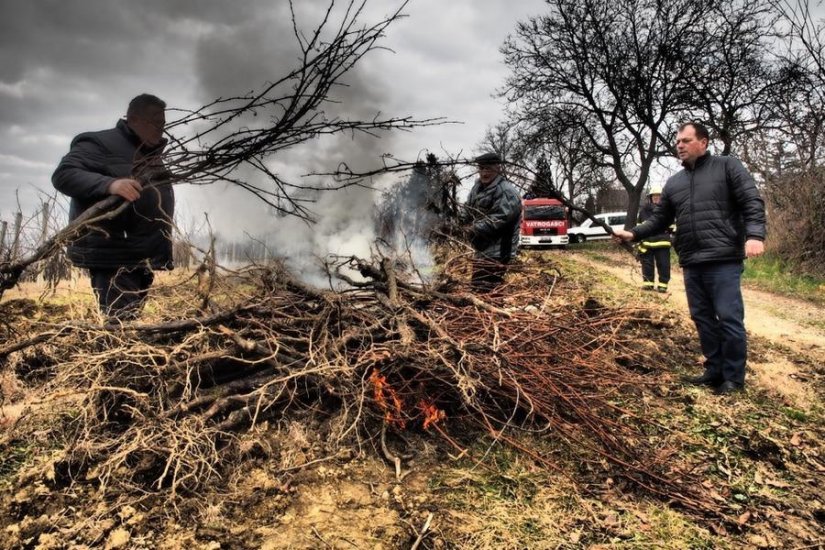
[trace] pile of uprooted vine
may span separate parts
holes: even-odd
[[[461,454],[480,433],[525,452],[539,464],[576,476],[589,471],[628,481],[644,494],[656,496],[699,514],[721,514],[718,504],[700,492],[684,461],[674,459],[682,450],[664,430],[623,404],[650,393],[650,384],[637,367],[656,361],[627,346],[627,328],[654,321],[644,309],[610,309],[578,293],[557,299],[564,282],[559,272],[545,265],[516,265],[509,284],[496,294],[477,296],[448,274],[432,285],[419,284],[395,261],[350,259],[347,267],[361,276],[355,279],[340,269],[331,274],[348,283],[345,290],[320,290],[297,281],[281,265],[257,266],[233,274],[201,269],[198,278],[159,290],[164,313],[148,311],[139,324],[97,324],[85,320],[43,321],[27,316],[21,301],[4,302],[0,369],[12,369],[37,392],[28,410],[2,436],[5,441],[44,438],[63,453],[54,473],[68,483],[77,478],[98,480],[102,486],[193,494],[241,458],[241,434],[296,411],[332,418],[327,438],[333,446],[368,442],[403,474],[405,458],[391,451],[386,441],[408,431],[426,432]],[[524,434],[550,441],[564,454],[577,456],[578,468],[566,468],[558,458],[531,449]]]

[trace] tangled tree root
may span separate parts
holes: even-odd
[[[473,434],[488,433],[496,441],[517,447],[546,468],[561,468],[555,458],[528,447],[520,434],[534,434],[578,456],[581,463],[614,478],[625,478],[641,491],[702,515],[723,513],[715,501],[701,492],[692,474],[674,458],[681,451],[662,428],[621,404],[640,398],[648,383],[641,373],[620,364],[650,362],[625,345],[622,334],[629,324],[644,322],[645,311],[603,308],[596,301],[550,300],[548,289],[557,288],[558,272],[525,268],[505,293],[486,299],[412,283],[386,259],[372,263],[352,258],[349,265],[361,273],[363,281],[337,272],[352,288],[339,292],[314,289],[294,280],[282,267],[256,267],[224,280],[225,288],[210,284],[214,296],[182,299],[176,304],[199,303],[217,312],[194,314],[191,310],[162,322],[116,326],[74,322],[32,325],[27,333],[12,333],[0,353],[6,368],[21,368],[31,352],[48,355],[48,367],[57,373],[43,386],[41,406],[17,423],[7,437],[25,437],[37,416],[59,414],[51,423],[49,437],[65,446],[66,477],[96,478],[104,484],[175,493],[196,491],[239,457],[239,433],[297,410],[336,412],[338,421],[329,437],[331,443],[375,439],[401,479],[403,456],[388,447],[386,436],[410,430],[432,431],[463,455]]]

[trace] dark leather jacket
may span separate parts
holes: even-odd
[[[660,203],[646,222],[632,229],[634,240],[642,240],[662,231],[675,222],[676,228],[674,247],[679,256],[680,265],[687,266],[709,262],[741,261],[745,258],[744,245],[746,239],[764,240],[766,232],[764,203],[751,176],[739,160],[732,157],[706,154],[697,160],[694,167],[686,167],[668,179],[663,191]]]
[[[477,180],[469,194],[463,210],[462,221],[469,225],[471,243],[476,252],[476,256],[505,263],[509,262],[515,255],[519,239],[519,224],[521,216],[521,198],[515,186],[500,175],[486,186]]]
[[[114,219],[101,222],[68,245],[68,256],[77,267],[100,269],[114,269],[148,264],[152,269],[171,269],[173,264],[171,231],[174,208],[174,192],[160,158],[165,142],[151,149],[141,145],[141,140],[121,119],[113,129],[80,134],[72,142],[70,151],[61,161],[52,177],[54,188],[71,197],[70,220],[74,219],[95,203],[107,197],[109,184],[117,178],[131,177],[140,181],[144,188],[140,197]]]

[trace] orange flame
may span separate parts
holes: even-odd
[[[375,401],[384,413],[384,418],[387,423],[396,423],[402,428],[406,428],[406,420],[402,417],[403,403],[397,393],[387,382],[385,376],[381,375],[375,369],[371,372],[370,381],[373,385],[373,393]],[[392,403],[392,406],[388,401],[386,395]]]
[[[426,431],[430,425],[434,425],[440,421],[446,419],[446,413],[442,410],[438,409],[434,404],[428,403],[422,399],[418,404],[418,407],[424,416],[423,427]]]

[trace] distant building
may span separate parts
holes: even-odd
[[[622,188],[611,188],[599,190],[596,195],[594,209],[590,211],[594,214],[606,212],[613,212],[626,211],[628,206],[628,195],[626,190]]]

